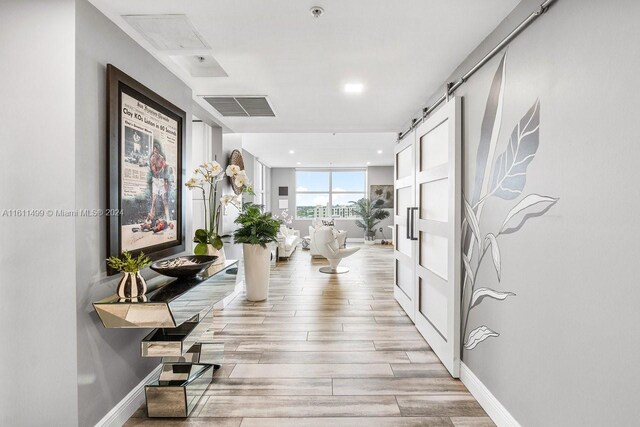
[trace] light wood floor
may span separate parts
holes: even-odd
[[[247,302],[241,294],[226,309],[214,312],[212,335],[225,343],[224,364],[188,420],[147,419],[142,408],[127,422],[127,426],[150,425],[193,425],[249,427],[329,426],[333,427],[352,426],[465,426],[482,427],[494,425],[460,381],[451,378],[393,297],[393,253],[391,247],[361,246],[361,251],[341,262],[352,270],[344,275],[328,275],[317,272],[326,260],[311,260],[309,253],[298,248],[289,261],[282,261],[272,270],[269,300],[258,303]]]

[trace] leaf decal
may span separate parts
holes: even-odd
[[[511,219],[519,213],[537,205],[543,209],[536,211],[529,211],[528,215],[534,215],[538,212],[544,213],[551,206],[556,203],[559,199],[548,196],[545,196],[537,194],[530,194],[523,199],[515,206],[511,209],[504,220],[500,231],[504,231]],[[525,218],[517,226],[518,229],[525,222],[527,218]]]
[[[476,171],[474,187],[474,193],[472,199],[474,205],[481,197],[482,193],[487,191],[488,181],[490,170],[491,163],[488,160],[493,158],[501,124],[505,81],[506,61],[506,52],[501,59],[493,78],[490,89],[481,126],[480,138],[476,158]]]
[[[500,334],[483,325],[483,326],[477,328],[470,332],[468,339],[464,346],[468,350],[472,350],[480,343],[488,338],[493,337],[498,337]]]
[[[537,151],[539,143],[539,121],[540,103],[538,99],[514,128],[505,151],[498,156],[493,169],[491,193],[503,199],[511,200],[519,196],[522,192],[526,183],[526,174],[528,165],[533,159]]]
[[[476,206],[480,199],[485,197],[489,190],[491,169],[500,132],[502,121],[502,117],[506,68],[507,53],[505,52],[500,61],[493,78],[487,100],[481,128],[480,138],[476,155],[476,162],[475,179],[471,201],[472,205]],[[473,249],[473,243],[463,223],[463,246],[470,254]],[[480,204],[475,212],[478,217],[481,213],[484,205]]]
[[[467,255],[463,253],[462,257],[465,270],[465,274],[469,279],[472,285],[474,280],[473,277],[473,270],[471,269],[470,262]]]
[[[480,232],[479,223],[474,211],[466,199],[467,198],[463,198],[464,200],[465,213],[465,217],[470,225],[472,232],[478,243],[478,246],[481,247],[480,242]]]
[[[499,247],[495,235],[491,233],[488,233],[485,239],[485,243],[488,241],[491,246],[491,249],[493,261],[496,271],[499,282],[501,279],[501,257]]]
[[[499,300],[503,300],[510,296],[514,296],[517,294],[510,292],[501,292],[488,288],[479,288],[473,292],[472,297],[471,304],[471,308],[472,308],[479,304],[483,299],[487,297]]]

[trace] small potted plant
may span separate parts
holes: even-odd
[[[364,229],[365,233],[364,239],[365,237],[364,243],[370,245],[375,243],[375,237],[376,233],[375,228],[382,220],[390,216],[390,212],[380,207],[385,202],[380,199],[371,202],[368,198],[363,198],[357,201],[351,201],[350,203],[354,209],[355,214],[361,218],[356,220],[356,226]]]
[[[267,245],[277,241],[277,236],[281,223],[278,219],[274,218],[271,213],[263,213],[261,206],[250,203],[245,203],[241,212],[234,222],[240,226],[234,232],[234,243],[243,243],[243,252],[245,272],[246,298],[251,301],[261,301],[266,299],[268,295],[271,252]]]
[[[146,282],[139,272],[143,268],[147,266],[151,263],[151,259],[142,252],[134,258],[129,251],[124,251],[121,257],[112,256],[107,259],[107,263],[110,268],[122,272],[123,276],[118,285],[116,294],[121,298],[135,298],[143,296],[147,290]]]

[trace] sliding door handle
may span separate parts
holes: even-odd
[[[411,234],[410,240],[418,240],[418,236],[417,238],[414,233],[416,224],[415,213],[416,212],[418,212],[419,207],[415,207],[411,208],[411,215],[410,213],[411,219],[411,231],[410,236]]]
[[[407,207],[406,227],[406,239],[411,240],[411,232],[412,224],[411,220],[412,214],[411,207]]]

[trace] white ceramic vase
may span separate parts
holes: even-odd
[[[213,245],[209,244],[207,246],[207,255],[215,256],[219,256],[216,260],[212,265],[216,265],[224,263],[226,259],[224,248],[224,246],[219,250],[216,249]]]
[[[268,298],[270,267],[270,260],[271,252],[268,247],[264,248],[259,245],[247,244],[243,244],[243,248],[246,294],[247,301],[262,301]]]

